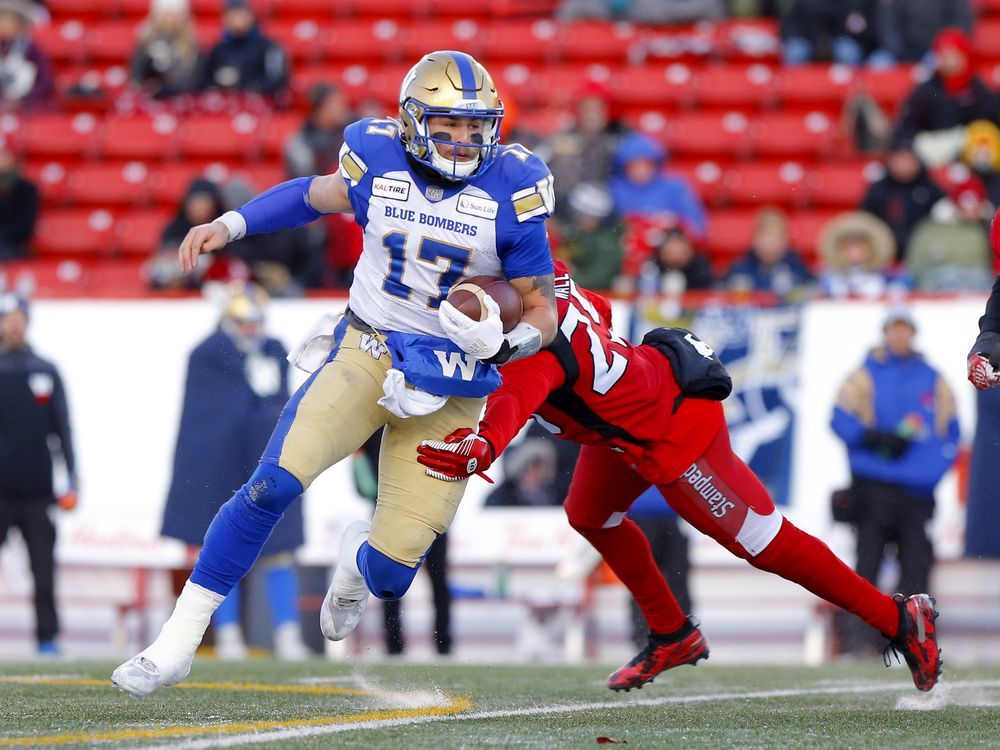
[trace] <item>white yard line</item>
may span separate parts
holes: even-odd
[[[169,747],[185,750],[197,750],[274,742],[372,729],[438,722],[479,720],[575,713],[586,711],[713,702],[747,699],[755,700],[773,698],[877,693],[908,692],[913,690],[896,683],[888,684],[724,693],[683,696],[667,696],[655,698],[637,698],[630,700],[558,704],[510,709],[482,711],[451,715],[375,720],[310,727],[301,727],[256,733],[178,742],[174,738],[168,741]],[[953,683],[947,683],[951,690],[967,688],[1000,688],[1000,679]],[[942,706],[930,693],[925,700],[935,708]],[[165,744],[153,744],[139,750],[162,750]],[[912,696],[912,705],[921,703],[920,696]]]

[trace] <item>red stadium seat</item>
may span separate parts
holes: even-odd
[[[672,119],[668,122],[666,132],[666,142],[672,158],[688,157],[711,158],[719,158],[723,155],[733,156],[746,154],[750,145],[749,137],[750,123],[742,113],[732,112],[720,115],[706,114],[692,114]]]
[[[784,158],[789,157],[807,158],[832,153],[836,144],[837,131],[834,123],[829,116],[821,112],[811,112],[806,114],[796,113],[771,115],[757,121],[753,132],[754,148],[761,155]]]
[[[684,176],[694,188],[703,201],[709,205],[716,205],[724,203],[728,196],[728,190],[721,165],[717,162],[712,160],[682,162],[672,161],[668,164],[668,171]]]
[[[754,18],[752,19],[734,19],[714,23],[714,48],[723,59],[730,61],[743,60],[780,62],[781,42],[777,20],[766,18]]]
[[[323,58],[324,51],[320,41],[323,31],[323,27],[313,19],[298,19],[300,20],[281,21],[275,20],[266,24],[263,31],[268,37],[279,44],[293,61],[299,62],[308,61],[317,61]]]
[[[779,164],[744,164],[729,169],[725,176],[730,201],[735,204],[760,206],[769,205],[793,206],[804,203],[806,198],[806,171],[802,165],[796,162],[786,162]]]
[[[750,247],[756,212],[748,211],[717,210],[710,213],[708,219],[708,231],[704,240],[705,246],[714,265],[724,267],[741,255]]]
[[[287,173],[282,162],[272,164],[262,164],[253,166],[237,167],[232,170],[231,179],[244,179],[256,195],[288,179]]]
[[[105,158],[154,160],[161,159],[168,159],[176,155],[178,136],[178,119],[172,114],[162,113],[152,117],[142,116],[109,118],[105,122],[99,147],[100,154]]]
[[[45,5],[52,17],[56,19],[86,17],[112,16],[117,10],[118,0],[46,0]],[[148,0],[145,7],[148,8],[149,4]]]
[[[331,84],[340,87],[352,102],[362,101],[372,96],[372,83],[376,76],[372,71],[381,67],[374,65],[370,67],[359,64],[338,64],[334,65],[320,65],[305,67],[296,71],[292,78],[291,84],[296,97],[306,109],[311,105],[308,99],[309,92],[318,84]],[[397,80],[397,92],[399,84]]]
[[[0,277],[5,278],[7,288],[18,288],[23,284],[34,290],[33,294],[38,297],[61,296],[79,296],[85,294],[86,290],[88,264],[79,259],[33,258],[31,260],[10,262],[0,265]]]
[[[60,156],[78,158],[92,155],[96,147],[99,121],[93,114],[84,112],[73,115],[65,114],[37,114],[23,119],[15,138],[20,147],[32,158]]]
[[[810,174],[810,202],[818,206],[829,207],[841,207],[845,209],[857,208],[861,203],[872,180],[877,178],[881,170],[881,165],[873,162],[870,163],[818,165]]]
[[[569,110],[557,108],[534,108],[520,112],[518,119],[518,127],[524,131],[545,137],[550,136],[567,128],[573,123],[574,115]]]
[[[151,165],[149,172],[149,184],[152,200],[155,204],[175,210],[178,208],[191,182],[195,179],[204,175],[204,169],[194,164],[182,163],[180,164]]]
[[[677,63],[671,64],[653,64],[632,66],[622,69],[616,79],[615,89],[617,101],[624,105],[635,104],[663,107],[681,108],[691,105],[694,100],[694,73],[688,65]]]
[[[296,113],[281,113],[272,115],[262,129],[261,134],[262,147],[266,156],[279,157],[284,153],[285,145],[292,135],[299,131],[303,127],[304,120],[302,116]]]
[[[521,21],[501,21],[490,25],[484,32],[483,61],[489,65],[494,65],[499,61],[513,61],[518,62],[557,59],[561,51],[561,37],[559,25],[549,19],[538,19]]]
[[[997,61],[1000,57],[1000,19],[980,19],[974,26],[972,39],[973,51],[974,55],[981,60],[990,60]]]
[[[89,294],[97,293],[103,296],[140,296],[149,290],[149,281],[145,259],[118,258],[120,259],[102,261],[90,264],[86,270],[86,279]]]
[[[158,248],[164,227],[172,219],[174,212],[154,209],[152,210],[135,211],[123,215],[116,223],[115,232],[117,239],[117,249],[122,255],[148,257]]]
[[[701,69],[695,77],[695,98],[697,106],[703,108],[750,109],[765,108],[773,103],[775,94],[775,79],[774,72],[768,65],[756,64],[748,67],[743,67],[727,65],[713,66]]]
[[[630,48],[635,42],[637,38],[635,27],[629,24],[616,24],[584,21],[570,24],[564,27],[563,53],[567,59],[582,60],[590,62],[603,61],[623,63],[627,61]]]
[[[234,116],[224,115],[212,115],[189,118],[180,130],[179,147],[182,155],[218,159],[254,158],[258,155],[260,144],[259,132],[260,120],[256,115],[244,112]]]
[[[85,55],[85,39],[87,27],[81,20],[73,19],[36,27],[32,32],[33,39],[46,53],[50,57],[57,67],[67,62],[83,62]]]
[[[349,0],[343,4],[345,10],[356,16],[379,18],[395,18],[405,21],[411,18],[426,16],[430,9],[428,0]]]
[[[802,252],[808,263],[813,263],[817,258],[817,240],[822,229],[827,223],[842,212],[838,210],[820,210],[812,211],[798,212],[790,216],[790,240],[793,246]]]
[[[862,75],[862,86],[887,112],[891,116],[897,112],[902,103],[919,82],[920,67],[900,65],[884,70],[866,70]]]
[[[67,166],[60,161],[48,161],[34,160],[25,165],[25,176],[37,186],[42,200],[46,204],[58,204],[65,201],[67,185]]]
[[[529,73],[529,84],[524,91],[529,97],[521,103],[528,105],[534,103],[544,106],[562,107],[567,106],[575,107],[582,91],[590,84],[607,85],[610,94],[615,92],[610,86],[612,73],[608,67],[600,63],[585,65],[558,65],[546,66]],[[505,89],[501,89],[501,96],[505,96]],[[528,72],[528,66],[521,66]],[[514,66],[507,66],[507,70]]]
[[[776,89],[782,108],[811,109],[819,108],[831,112],[839,112],[846,98],[854,86],[857,79],[853,69],[843,65],[808,65],[786,68],[779,71],[776,83]]]
[[[67,181],[67,196],[70,201],[78,205],[105,206],[142,204],[149,200],[150,193],[148,168],[143,162],[134,161],[123,164],[111,163],[81,165],[70,171]]]
[[[45,211],[40,217],[33,240],[34,251],[41,256],[110,255],[114,248],[113,237],[114,218],[110,211],[103,209],[69,209],[62,211]]]
[[[135,50],[138,42],[138,35],[141,24],[133,20],[123,21],[106,22],[89,28],[85,40],[86,51],[88,59],[127,64]]]
[[[376,20],[363,20],[339,21],[331,25],[320,38],[324,59],[345,61],[353,63],[377,62],[383,60],[394,60],[400,58],[400,27],[397,22],[383,18]]]
[[[436,50],[461,50],[478,58],[481,52],[484,27],[474,21],[467,19],[446,21],[438,20],[422,22],[405,27],[400,35],[399,45],[405,60],[415,62],[429,51]]]

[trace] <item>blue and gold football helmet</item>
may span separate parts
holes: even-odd
[[[403,80],[399,98],[400,136],[405,149],[415,160],[450,180],[461,181],[486,169],[495,157],[499,146],[500,128],[504,110],[491,77],[484,67],[468,54],[456,51],[437,51],[424,56],[408,73]],[[481,140],[471,143],[455,143],[445,138],[436,137],[428,130],[428,117],[443,116],[458,118],[475,118],[484,120]],[[443,157],[435,146],[438,142],[475,150],[476,158],[466,161]]]

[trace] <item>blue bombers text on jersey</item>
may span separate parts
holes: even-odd
[[[509,279],[552,274],[553,266],[544,221],[554,208],[552,177],[543,162],[519,144],[506,145],[483,173],[453,184],[427,180],[413,169],[399,140],[399,123],[390,119],[364,119],[348,126],[340,156],[340,171],[347,185],[356,220],[364,231],[363,251],[357,265],[349,299],[351,310],[378,330],[446,336],[438,321],[437,309],[459,278],[491,274]]]

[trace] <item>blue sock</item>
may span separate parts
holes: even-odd
[[[285,510],[303,491],[300,482],[288,472],[272,464],[261,463],[248,482],[228,501],[219,510],[206,533],[204,543],[190,580],[214,592],[227,595],[254,563],[271,532]]]
[[[212,619],[213,626],[217,628],[233,624],[239,624],[241,620],[241,588],[235,585],[228,595],[219,606],[214,613]]]
[[[293,566],[281,566],[268,569],[265,578],[266,592],[274,628],[288,622],[299,623],[297,575]]]
[[[365,541],[358,550],[357,559],[358,566],[370,591],[377,597],[384,600],[393,600],[401,598],[408,589],[412,582],[421,564],[411,568],[388,557],[372,547]]]

